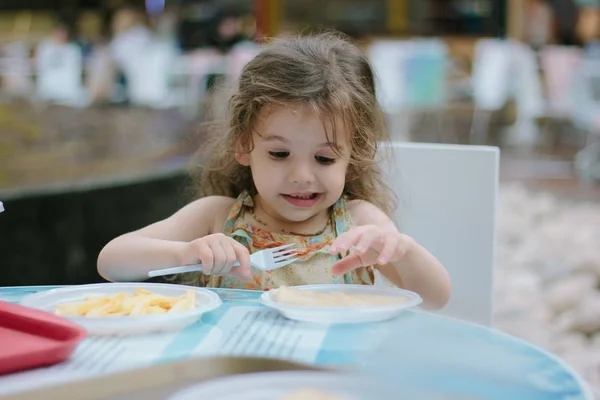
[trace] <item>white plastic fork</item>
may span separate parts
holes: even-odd
[[[289,244],[270,249],[261,250],[250,255],[250,261],[252,266],[257,269],[264,271],[271,270],[275,270],[289,265],[297,260],[294,244]],[[203,269],[201,264],[196,264],[192,265],[188,265],[148,271],[148,276],[153,277],[190,272],[202,271]],[[234,266],[239,266],[239,262],[235,262]]]

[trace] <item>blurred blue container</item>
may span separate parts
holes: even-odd
[[[433,41],[414,41],[411,49],[405,57],[403,62],[404,80],[403,87],[405,92],[403,97],[405,107],[410,108],[439,108],[445,105],[447,97],[446,89],[447,54],[447,50],[443,42]]]

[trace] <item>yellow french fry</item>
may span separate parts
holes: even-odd
[[[196,294],[194,290],[190,290],[178,297],[174,297],[159,295],[143,289],[139,288],[132,293],[118,293],[111,296],[88,296],[82,301],[64,303],[55,305],[55,311],[56,315],[69,316],[106,317],[152,315],[189,310],[196,306]]]

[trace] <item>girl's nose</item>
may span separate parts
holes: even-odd
[[[289,181],[293,183],[297,183],[301,184],[312,183],[314,180],[314,174],[310,166],[305,163],[296,163],[290,166],[290,170],[288,176]]]

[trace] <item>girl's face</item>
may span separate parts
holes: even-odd
[[[326,128],[319,117],[300,108],[278,107],[263,112],[263,117],[259,119],[253,136],[254,148],[250,153],[237,155],[238,162],[251,168],[253,179],[264,211],[272,217],[283,221],[302,222],[326,212],[341,197],[345,184],[346,172],[350,157],[350,134],[341,124],[337,124],[336,143],[329,142]],[[333,140],[331,133],[329,139]],[[337,153],[332,148],[337,148]]]

